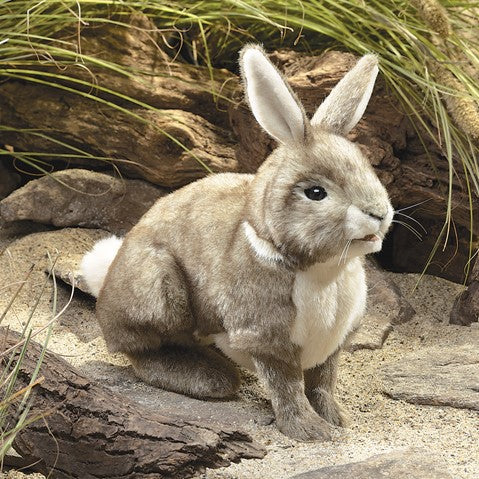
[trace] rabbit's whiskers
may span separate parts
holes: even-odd
[[[431,201],[431,198],[429,198],[425,200],[412,205],[407,207],[402,208],[398,210],[395,210],[395,213],[397,213],[413,208],[417,206],[419,206],[429,201]]]
[[[393,223],[399,224],[403,226],[409,230],[412,233],[421,241],[422,241],[422,236],[414,227],[407,223],[403,221],[393,219],[392,222]]]
[[[426,234],[428,233],[425,227],[416,219],[409,215],[396,211],[395,214],[406,217],[418,225],[424,232]]]
[[[338,267],[343,259],[345,265],[346,261],[349,248],[352,242],[352,240],[348,240],[342,251],[342,252],[339,258],[338,265]]]

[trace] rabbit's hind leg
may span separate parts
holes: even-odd
[[[132,353],[128,354],[138,377],[148,383],[160,388],[198,398],[226,398],[234,396],[240,385],[240,379],[238,370],[230,361],[206,346],[195,344],[182,345],[178,344],[165,344],[156,350]]]

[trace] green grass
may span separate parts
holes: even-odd
[[[380,71],[392,93],[399,99],[405,112],[410,115],[419,135],[433,140],[448,162],[450,186],[444,191],[445,209],[445,225],[441,241],[446,242],[450,234],[453,217],[453,180],[459,169],[463,171],[465,180],[464,190],[472,196],[479,195],[479,81],[479,37],[477,30],[479,1],[443,0],[443,7],[427,17],[415,7],[422,4],[438,5],[435,0],[408,1],[396,0],[277,0],[208,0],[195,2],[146,0],[61,1],[0,0],[0,7],[4,13],[0,18],[0,79],[14,78],[64,89],[133,115],[139,115],[124,107],[125,101],[149,110],[156,109],[120,91],[112,91],[97,82],[73,78],[66,66],[90,71],[109,70],[125,76],[137,75],[138,68],[83,54],[78,41],[85,29],[104,26],[127,27],[132,12],[140,12],[154,21],[165,40],[157,46],[173,61],[186,61],[207,67],[211,78],[215,77],[215,67],[225,67],[235,71],[238,51],[245,42],[262,42],[267,49],[286,47],[313,53],[335,48],[361,55],[371,51],[380,55]],[[48,169],[43,156],[36,152],[13,152],[18,160],[43,173]],[[181,56],[175,45],[182,44]],[[166,68],[157,75],[169,74]],[[212,86],[206,82],[203,87],[208,90]],[[471,216],[470,231],[475,219]],[[137,121],[149,121],[140,117]],[[12,154],[3,150],[0,154]]]
[[[45,417],[44,413],[37,412],[33,407],[34,390],[45,380],[41,375],[41,368],[55,322],[68,306],[73,294],[74,286],[68,304],[58,312],[57,307],[57,287],[54,272],[54,262],[51,261],[51,269],[43,284],[42,288],[31,308],[17,344],[0,352],[1,365],[0,370],[0,474],[3,469],[3,465],[5,456],[14,444],[15,439],[18,433],[29,425]],[[46,330],[46,334],[41,351],[27,385],[19,385],[18,378],[22,364],[31,342],[36,336]],[[32,326],[32,322],[36,316],[39,303],[48,285],[53,279],[53,291],[51,319],[42,327],[35,330]],[[20,284],[0,316],[0,324],[8,316],[17,297],[28,281],[33,267]]]

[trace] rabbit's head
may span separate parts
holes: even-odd
[[[253,180],[248,218],[252,231],[262,240],[269,242],[276,251],[297,263],[305,265],[318,261],[323,262],[336,257],[352,257],[380,251],[384,237],[392,222],[393,210],[386,191],[367,159],[356,145],[345,137],[363,115],[372,92],[378,70],[376,57],[372,55],[363,56],[335,87],[309,120],[301,104],[281,75],[259,46],[247,46],[241,52],[240,63],[246,96],[255,118],[265,131],[279,142],[278,146],[262,165]]]

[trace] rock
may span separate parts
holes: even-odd
[[[415,315],[415,311],[409,302],[405,299],[396,283],[389,277],[387,273],[375,264],[373,260],[367,259],[365,263],[368,286],[368,299],[369,311],[387,316],[392,324],[401,324],[408,321]]]
[[[392,398],[406,401],[410,403],[470,409],[479,411],[479,352],[476,344],[451,347],[438,347],[428,348],[408,354],[398,361],[387,364],[381,368],[384,376],[383,391]]]
[[[57,172],[31,181],[0,202],[0,217],[5,221],[29,220],[58,227],[78,226],[103,229],[118,235],[124,235],[153,204],[156,200],[168,192],[140,180],[130,180],[115,178],[108,175],[82,169],[72,169]]]
[[[358,329],[348,340],[346,347],[347,351],[354,351],[360,349],[378,349],[382,347],[394,325],[403,323],[410,320],[414,316],[415,312],[411,305],[402,295],[397,285],[371,260],[367,260],[365,264],[366,268],[368,285],[368,301],[367,310]]]
[[[430,455],[428,451],[419,449],[411,449],[403,451],[397,451],[373,456],[363,461],[354,462],[335,466],[330,466],[293,476],[291,479],[391,479],[453,479],[453,476],[445,470],[445,466],[440,462]]]
[[[450,324],[466,325],[470,325],[471,323],[479,321],[479,262],[476,258],[475,264],[470,275],[470,282],[467,290],[457,296],[456,298],[450,314]]]
[[[0,200],[7,196],[19,186],[20,182],[20,176],[5,166],[5,160],[0,160]]]
[[[380,316],[367,312],[363,318],[359,327],[353,334],[353,335],[347,342],[346,349],[352,352],[361,349],[380,349],[389,335],[393,327],[386,315]]]
[[[248,393],[251,397],[252,391],[256,394],[255,400],[259,403],[256,408],[241,399],[245,389],[244,382],[249,380],[249,376],[242,379],[243,384],[240,389],[238,397],[230,400],[214,401],[214,408],[211,401],[192,398],[187,396],[164,390],[148,385],[135,376],[130,366],[121,366],[110,364],[104,361],[89,361],[81,366],[81,371],[88,376],[117,393],[127,397],[136,403],[147,406],[150,410],[167,411],[174,415],[182,416],[187,411],[200,421],[227,424],[234,427],[256,424],[270,424],[274,418],[269,402],[266,398],[266,393],[261,391],[258,385],[248,385]]]

